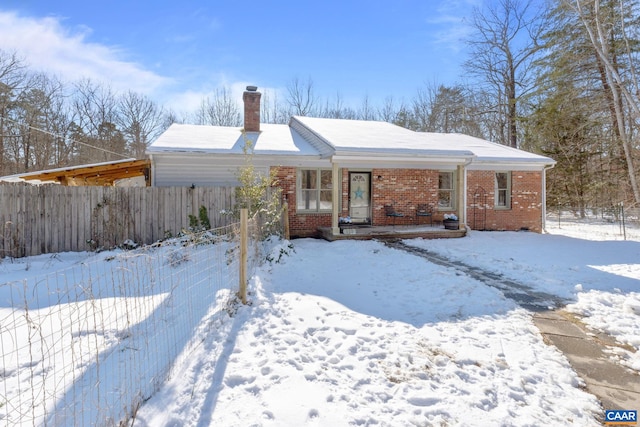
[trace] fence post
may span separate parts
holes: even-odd
[[[243,304],[247,305],[247,265],[248,243],[248,209],[242,208],[240,214],[240,242],[239,289],[239,296]]]
[[[284,237],[286,240],[290,240],[290,230],[289,221],[288,206],[288,202],[286,201],[284,202],[283,211],[284,233]]]
[[[620,202],[621,220],[621,225],[623,233],[624,239],[626,242],[626,230],[625,217],[624,202]]]

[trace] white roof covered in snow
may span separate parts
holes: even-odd
[[[446,146],[454,147],[473,152],[476,157],[473,161],[502,161],[523,162],[532,161],[543,162],[549,164],[556,162],[549,158],[522,150],[463,134],[453,133],[417,133],[428,141]]]
[[[448,145],[434,139],[425,139],[421,134],[387,122],[301,117],[292,117],[292,123],[299,122],[327,144],[336,152],[389,152],[411,154],[419,154],[469,156],[473,156],[472,152],[454,145]]]
[[[549,158],[462,134],[426,133],[412,131],[386,122],[303,117],[294,116],[288,125],[260,124],[261,131],[244,134],[241,128],[231,127],[173,124],[146,150],[149,154],[177,152],[198,153],[242,154],[246,137],[254,143],[254,154],[309,156],[327,158],[333,156],[357,156],[361,154],[385,156],[398,156],[418,158],[442,158],[448,156],[471,160],[476,164],[513,163],[535,165],[550,165],[556,162]]]
[[[243,135],[242,128],[232,127],[179,124],[174,123],[146,150],[150,154],[162,152],[181,152],[226,153],[242,154],[246,141],[250,140],[254,146],[254,153],[271,154],[306,155],[317,156],[318,152],[303,138],[294,130],[287,125],[279,124],[261,124],[261,133],[249,132]]]

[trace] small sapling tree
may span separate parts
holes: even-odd
[[[277,181],[277,170],[273,169],[267,174],[261,173],[256,169],[253,163],[254,147],[254,142],[249,139],[246,134],[243,134],[245,143],[243,147],[243,151],[245,158],[245,162],[243,166],[239,168],[237,177],[240,184],[236,189],[235,193],[236,199],[233,211],[234,217],[239,218],[240,210],[244,208],[248,209],[250,219],[259,213],[263,220],[265,238],[272,234],[276,234],[279,230],[282,207],[280,200],[280,189],[276,187]]]

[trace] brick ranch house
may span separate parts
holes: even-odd
[[[276,168],[278,181],[289,206],[289,222],[292,236],[316,236],[320,227],[326,227],[335,235],[341,232],[340,225],[342,221],[371,226],[417,224],[419,219],[415,214],[418,205],[425,205],[432,212],[431,221],[441,222],[446,214],[457,214],[461,227],[484,230],[529,230],[539,232],[544,228],[545,208],[545,171],[556,163],[553,159],[465,135],[415,132],[384,122],[315,118],[293,116],[287,124],[260,124],[260,92],[250,85],[244,93],[244,128],[173,124],[146,150],[151,160],[153,186],[237,186],[238,168],[244,165],[246,157],[242,150],[249,139],[253,147],[253,166],[264,174]],[[390,217],[385,206],[390,206],[404,216]]]

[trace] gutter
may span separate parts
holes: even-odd
[[[329,156],[334,163],[339,163],[343,168],[346,165],[357,165],[361,166],[366,164],[379,166],[400,167],[396,165],[404,165],[409,168],[414,165],[427,164],[432,165],[436,164],[453,166],[462,165],[466,166],[473,161],[475,157],[472,153],[460,152],[434,152],[428,153],[415,151],[413,152],[387,152],[345,151],[338,151]]]

